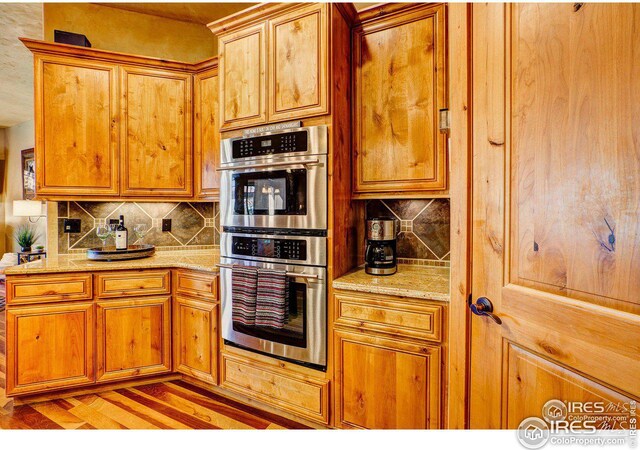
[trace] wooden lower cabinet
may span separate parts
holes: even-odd
[[[440,378],[441,352],[439,347],[404,341],[378,337],[361,333],[336,330],[334,335],[336,374],[335,380],[336,392],[336,426],[342,428],[393,429],[431,429],[440,427],[440,410],[441,382]]]
[[[6,368],[7,372],[6,387],[7,395],[16,395],[79,386],[93,383],[95,379],[94,368],[95,306],[89,302],[9,308],[6,313],[7,343],[6,347],[7,357]]]
[[[143,375],[159,374],[171,371],[171,341],[170,296],[130,298],[119,300],[97,301],[97,320],[96,369],[98,382],[118,380]]]
[[[178,295],[173,301],[173,331],[174,367],[176,371],[208,383],[217,384],[218,342],[217,324],[218,320],[218,304],[213,302],[194,299]]]

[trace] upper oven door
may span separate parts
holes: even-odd
[[[264,162],[231,166],[222,168],[220,201],[221,209],[221,221],[223,226],[278,228],[315,229],[323,230],[327,228],[327,155],[317,155],[312,157],[304,156],[270,157]]]

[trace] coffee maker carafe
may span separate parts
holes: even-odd
[[[367,238],[367,245],[365,253],[365,272],[374,275],[391,275],[397,272],[396,245],[397,227],[397,221],[389,218],[375,218],[366,220]]]

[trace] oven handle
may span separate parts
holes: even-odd
[[[276,167],[301,165],[305,166],[305,169],[308,165],[319,164],[320,162],[318,158],[313,159],[298,161],[285,161],[268,163],[254,164],[242,166],[226,167],[222,167],[216,168],[216,171],[238,171],[256,169]]]
[[[318,279],[319,277],[318,275],[314,274],[308,274],[292,272],[286,272],[286,276],[296,278]],[[229,264],[217,264],[216,267],[220,268],[224,268],[233,269],[233,265]],[[252,267],[250,266],[240,266],[243,267]]]

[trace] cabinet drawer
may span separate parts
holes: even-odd
[[[329,392],[327,380],[315,379],[296,373],[281,371],[273,367],[267,366],[255,361],[222,353],[221,386],[278,408],[323,424],[328,424],[328,396]]]
[[[198,273],[200,272],[182,271],[183,270],[177,272],[176,279],[176,293],[183,294],[213,300],[217,300],[217,275]]]
[[[53,302],[66,301],[89,300],[92,298],[92,278],[91,274],[68,274],[61,275],[58,274],[54,275],[47,275],[22,277],[18,278],[10,277],[7,278],[7,304],[24,304]]]
[[[170,294],[170,270],[159,270],[159,271],[129,272],[115,272],[96,275],[96,296],[100,298],[107,298],[127,296]]]
[[[396,297],[359,294],[357,296],[344,293],[335,293],[335,300],[337,318],[335,324],[358,329],[373,331],[395,336],[422,339],[440,342],[442,337],[442,326],[443,306],[424,302],[419,300],[409,301]]]

